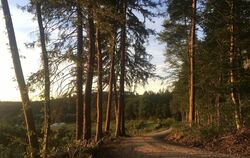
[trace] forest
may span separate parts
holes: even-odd
[[[8,0],[1,0],[1,10],[4,18],[0,20],[4,21],[8,40],[9,52],[0,52],[10,54],[12,58],[13,69],[20,94],[21,102],[5,101],[0,102],[0,158],[17,158],[21,157],[36,158],[81,158],[85,157],[110,158],[116,158],[129,157],[133,158],[170,157],[250,157],[250,0],[244,0],[72,0],[27,0],[27,5],[17,6],[22,11],[31,14],[38,27],[36,33],[36,39],[28,44],[16,39],[15,28]],[[27,49],[39,48],[41,52],[35,52],[40,58],[41,68],[25,79],[19,47],[24,44]],[[147,46],[152,36],[156,37],[158,41],[165,46],[164,52],[166,76],[157,74],[156,65],[152,63],[153,54],[148,53]],[[159,80],[163,83],[158,92],[146,91],[142,94],[137,94],[136,87],[148,85],[150,79]],[[157,17],[164,19],[162,24],[163,30],[158,32],[145,24]],[[39,100],[33,101],[29,96],[33,93],[39,93]]]

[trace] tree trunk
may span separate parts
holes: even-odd
[[[93,71],[94,60],[95,50],[95,34],[93,18],[93,12],[91,7],[89,7],[88,23],[88,27],[89,45],[89,50],[88,63],[87,76],[85,89],[84,102],[84,138],[85,140],[89,140],[91,137],[91,105],[92,89]]]
[[[114,29],[115,32],[113,36],[113,41],[112,48],[113,46],[112,51],[110,57],[111,58],[110,65],[109,83],[109,89],[107,105],[106,117],[105,128],[105,132],[108,133],[109,133],[110,127],[110,123],[111,111],[113,95],[113,90],[114,74],[115,76],[114,71],[114,64],[115,58],[116,42],[116,29]]]
[[[103,97],[102,90],[103,86],[102,85],[102,58],[101,45],[100,32],[98,27],[97,25],[96,34],[96,44],[97,56],[98,74],[98,80],[97,87],[98,85],[97,100],[97,104],[96,106],[97,110],[97,114],[96,131],[96,142],[100,141],[100,140],[102,136],[102,95]]]
[[[121,134],[122,136],[126,135],[125,130],[125,96],[124,92],[125,80],[125,64],[126,58],[125,60],[126,52],[126,17],[127,1],[125,0],[123,0],[123,9],[122,7],[123,20],[124,20],[122,25],[121,32],[121,56],[120,61],[121,59],[120,68],[121,73],[120,76],[120,81],[119,98],[119,104],[121,111],[120,112],[121,118]]]
[[[76,88],[77,92],[76,107],[76,140],[81,140],[83,137],[83,26],[82,21],[83,17],[81,8],[79,3],[78,1],[77,8],[77,69]]]
[[[3,12],[4,14],[7,31],[8,35],[11,52],[17,81],[18,83],[20,94],[21,94],[22,104],[24,115],[27,133],[30,151],[30,157],[39,157],[39,146],[35,128],[35,126],[32,111],[28,94],[28,90],[25,82],[23,74],[17,46],[12,20],[7,0],[1,0]]]
[[[220,94],[217,94],[215,99],[216,109],[216,116],[217,120],[216,118],[217,122],[217,126],[220,127],[221,118],[220,120],[221,116],[220,115]]]
[[[216,112],[216,116],[217,126],[220,127],[221,125],[221,101],[220,103],[221,97],[221,93],[219,92],[217,92],[215,99]],[[222,76],[221,74],[218,80],[218,84],[217,87],[218,89],[221,85],[222,81]]]
[[[195,114],[195,124],[199,125],[199,119],[198,121],[199,116],[199,112],[197,108],[196,107]]]
[[[230,67],[231,65],[230,74],[230,80],[231,90],[230,94],[232,103],[234,105],[235,109],[234,111],[235,115],[235,120],[236,128],[239,129],[241,128],[240,113],[240,106],[239,93],[236,84],[237,80],[236,76],[237,76],[236,70],[237,68],[236,64],[236,60],[235,41],[235,1],[233,0],[231,0],[230,13],[230,19],[231,23],[230,24],[230,44],[229,55]]]
[[[185,111],[182,110],[181,113],[181,118],[183,124],[185,121]]]
[[[114,93],[115,99],[115,111],[116,121],[116,125],[115,136],[118,137],[121,135],[121,113],[120,115],[121,111],[119,104],[119,99],[118,95],[117,88],[116,78],[114,76],[114,91],[115,95]]]
[[[48,54],[46,49],[45,34],[43,25],[42,20],[41,6],[40,2],[37,2],[36,6],[37,8],[37,16],[39,28],[40,35],[40,39],[42,51],[43,65],[44,69],[45,87],[44,94],[45,94],[44,113],[44,132],[43,149],[42,156],[43,158],[47,158],[48,150],[50,127],[50,76],[49,67]]]
[[[195,31],[196,25],[196,0],[193,0],[192,3],[192,21],[190,41],[189,58],[190,73],[189,90],[189,126],[192,127],[193,122],[195,119],[195,97],[194,80],[194,69],[195,45],[195,41],[196,35]]]
[[[197,110],[197,119],[196,117],[198,127],[200,127],[201,123],[200,125],[200,111]]]
[[[186,122],[190,121],[189,120],[189,114],[188,116],[189,112],[187,110],[186,112]]]

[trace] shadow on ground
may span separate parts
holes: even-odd
[[[95,157],[98,158],[180,158],[190,158],[231,158],[234,156],[227,155],[223,155],[221,154],[204,151],[196,148],[192,148],[180,146],[172,144],[164,143],[165,142],[159,140],[152,137],[146,136],[148,137],[139,137],[123,138],[116,142],[111,144],[104,147],[97,153]]]

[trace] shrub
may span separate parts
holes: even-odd
[[[145,127],[145,122],[144,121],[140,121],[135,124],[135,129],[144,129]]]
[[[22,127],[18,126],[10,126],[5,124],[1,124],[0,127],[0,157],[3,158],[15,157],[16,158],[23,158],[25,154],[27,144],[26,143],[26,138],[25,131]]]

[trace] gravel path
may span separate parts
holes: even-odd
[[[122,138],[118,141],[110,145],[109,145],[105,148],[98,154],[97,158],[234,158],[234,156],[219,154],[206,151],[196,148],[191,148],[172,144],[164,142],[160,137],[164,134],[169,133],[165,131],[165,133],[163,132],[151,135],[140,137],[134,137]]]

